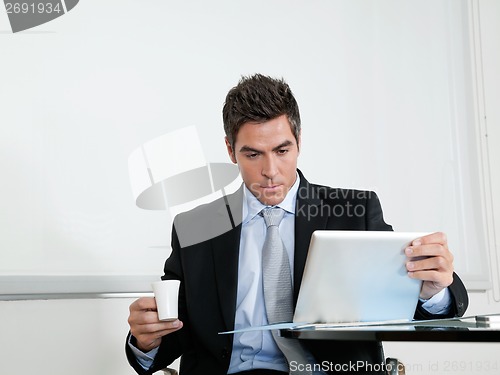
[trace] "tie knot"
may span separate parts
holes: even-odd
[[[264,220],[267,227],[268,228],[271,226],[279,226],[280,223],[284,216],[285,212],[282,208],[276,207],[267,207],[269,208],[264,208],[260,213]]]

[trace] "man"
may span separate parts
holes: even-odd
[[[258,331],[219,336],[219,332],[266,324],[271,320],[270,301],[265,279],[267,271],[263,271],[264,253],[268,237],[267,220],[264,213],[268,207],[278,207],[284,218],[276,223],[282,240],[284,257],[293,281],[292,304],[296,303],[311,234],[318,229],[343,230],[393,230],[384,221],[380,204],[375,193],[336,189],[310,184],[297,168],[301,137],[299,109],[289,86],[283,81],[257,74],[243,79],[228,93],[223,110],[226,145],[230,159],[238,165],[244,184],[236,193],[176,217],[172,232],[172,255],[166,260],[163,279],[181,279],[179,299],[179,319],[173,322],[158,322],[154,298],[140,298],[130,306],[130,332],[126,348],[130,363],[139,374],[150,374],[167,366],[181,355],[181,375],[241,373],[256,375],[288,373],[290,353],[270,331]],[[415,240],[406,251],[408,276],[423,280],[419,303],[415,315],[416,319],[462,316],[468,304],[467,294],[461,281],[453,271],[453,257],[448,248],[445,234],[435,233]],[[337,363],[357,362],[380,363],[384,357],[377,343],[310,342],[307,347],[299,349],[307,362],[327,360]],[[356,215],[334,215],[333,207],[362,207]],[[219,232],[217,223],[229,216],[230,230]],[[189,242],[189,236],[202,229],[202,240]]]

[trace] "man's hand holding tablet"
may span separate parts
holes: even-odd
[[[447,238],[445,234],[441,232],[437,232],[415,239],[405,252],[409,260],[406,265],[408,271],[408,275],[412,278],[423,280],[420,296],[423,299],[429,299],[451,284],[453,280],[453,256],[448,247]]]

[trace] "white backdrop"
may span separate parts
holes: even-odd
[[[258,72],[287,79],[300,105],[303,125],[302,149],[298,164],[310,181],[340,187],[369,188],[379,193],[387,222],[399,231],[446,231],[456,259],[456,268],[471,289],[487,286],[486,247],[479,196],[479,178],[473,109],[468,16],[465,0],[384,1],[194,1],[84,0],[65,16],[19,35],[10,33],[6,13],[0,13],[0,293],[101,292],[145,291],[144,280],[159,277],[169,249],[171,218],[167,211],[149,211],[136,208],[130,187],[127,162],[130,153],[143,143],[171,131],[188,126],[196,126],[208,162],[228,162],[223,140],[221,109],[226,92],[244,75]]]

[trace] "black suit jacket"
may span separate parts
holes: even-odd
[[[172,253],[165,263],[163,279],[181,279],[179,299],[179,318],[185,324],[182,329],[163,338],[152,368],[145,372],[126,345],[129,362],[139,374],[150,374],[166,367],[181,355],[181,375],[207,374],[227,374],[232,348],[232,335],[221,335],[217,333],[234,329],[238,273],[238,262],[241,228],[242,188],[238,192],[177,216],[172,230]],[[391,226],[384,222],[381,205],[375,192],[331,188],[309,183],[299,171],[300,183],[297,198],[295,225],[294,276],[294,303],[296,303],[312,232],[321,229],[338,230],[392,230]],[[315,342],[310,349],[319,361],[326,359],[335,361],[362,360],[377,362],[382,359],[379,347],[371,343],[336,344],[332,342]],[[454,283],[449,287],[454,301],[449,316],[463,315],[468,304],[467,291],[458,277],[454,274]],[[415,318],[427,318],[432,317],[418,306]],[[198,238],[194,243],[189,243],[189,238]]]

